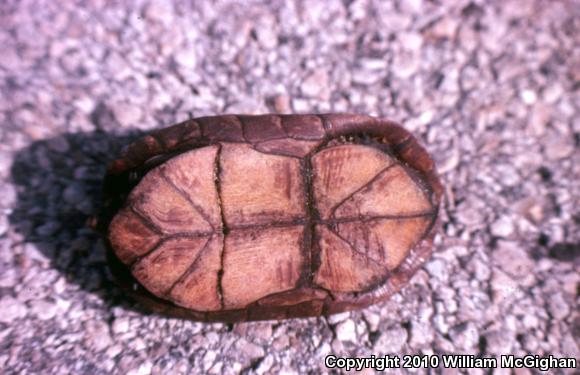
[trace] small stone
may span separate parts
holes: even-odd
[[[31,304],[31,312],[37,316],[41,320],[49,320],[55,317],[58,310],[58,306],[53,302],[43,299],[44,300],[31,301],[30,306]]]
[[[74,183],[65,188],[63,193],[63,197],[66,202],[70,204],[75,205],[87,199],[84,190],[78,184]]]
[[[289,347],[290,342],[289,338],[287,335],[283,335],[273,340],[272,344],[272,348],[277,351],[281,351]]]
[[[54,235],[60,228],[60,227],[59,223],[55,222],[47,222],[42,225],[36,228],[35,232],[39,235],[44,237],[48,237]]]
[[[365,309],[362,313],[368,325],[371,332],[374,332],[378,330],[381,319],[380,315],[376,313],[375,313],[369,309]]]
[[[549,310],[554,319],[559,320],[564,320],[570,313],[570,308],[569,306],[563,297],[562,293],[558,292],[552,294],[548,300],[548,304]]]
[[[559,82],[557,82],[545,88],[542,94],[544,101],[549,104],[552,104],[558,101],[561,97],[564,92],[564,90]]]
[[[206,371],[210,369],[214,362],[217,357],[217,353],[214,351],[210,351],[207,351],[202,360],[203,366],[203,367]]]
[[[420,64],[420,57],[418,53],[410,52],[406,51],[402,51],[401,53],[395,55],[393,60],[392,71],[394,75],[402,79],[407,79],[414,75],[419,68]]]
[[[310,107],[310,105],[308,101],[304,99],[299,98],[296,98],[292,99],[292,106],[295,112],[298,113],[305,113],[309,111]]]
[[[10,172],[10,168],[12,164],[12,157],[10,153],[5,151],[0,150],[0,177],[4,178],[8,176]]]
[[[410,334],[409,345],[413,347],[419,347],[427,345],[431,343],[434,339],[434,332],[433,328],[431,324],[427,322],[418,322],[414,321],[411,325],[411,330]]]
[[[7,268],[9,269],[0,269],[0,288],[11,288],[15,286],[18,282],[18,273],[16,269],[12,268]]]
[[[8,220],[7,216],[0,214],[0,236],[4,235],[8,230],[9,227]]]
[[[474,323],[468,322],[457,325],[450,330],[449,334],[452,340],[456,347],[464,350],[468,350],[474,348],[478,344],[479,340],[479,334],[477,328]]]
[[[514,230],[514,226],[512,220],[506,215],[502,216],[491,225],[491,232],[494,236],[499,237],[509,237],[513,234]]]
[[[458,19],[450,16],[448,16],[443,18],[437,22],[432,26],[426,30],[425,35],[426,38],[441,39],[450,39],[454,38],[457,29],[459,25]]]
[[[177,64],[186,69],[195,69],[197,62],[197,57],[194,48],[186,48],[179,51],[175,56],[175,60]]]
[[[567,158],[572,155],[575,150],[574,143],[572,137],[558,136],[555,136],[548,138],[545,144],[545,153],[549,160],[558,160],[562,159]]]
[[[276,26],[274,19],[270,22],[265,22],[254,29],[258,43],[265,49],[272,49],[276,47],[278,43],[278,37],[275,31]]]
[[[268,373],[276,361],[274,356],[270,354],[269,354],[261,361],[256,369],[256,373],[260,375]]]
[[[525,249],[515,242],[500,240],[497,244],[497,249],[492,254],[492,258],[497,265],[513,277],[517,279],[523,279],[533,273],[534,263]]]
[[[174,13],[173,5],[169,2],[159,1],[154,1],[149,3],[144,12],[146,18],[160,22],[164,23],[169,22],[173,19]]]
[[[507,353],[511,353],[515,339],[512,333],[507,330],[496,331],[488,332],[485,336],[487,343],[488,352],[490,353],[499,355]]]
[[[0,322],[5,323],[13,323],[17,320],[24,317],[26,315],[27,309],[26,305],[10,296],[6,296],[0,300],[0,304],[2,311],[0,315]]]
[[[520,284],[517,282],[504,272],[499,269],[493,269],[491,280],[491,287],[493,294],[493,299],[494,303],[500,303],[506,300],[513,300],[517,295],[521,293]]]
[[[303,82],[301,86],[301,90],[304,95],[311,97],[322,99],[328,98],[329,96],[328,77],[325,71],[321,69],[319,69],[310,74]]]
[[[142,110],[138,106],[128,103],[121,103],[123,104],[118,104],[113,107],[113,112],[116,119],[122,127],[138,127],[140,121],[142,117]]]
[[[423,6],[423,0],[402,0],[400,3],[400,9],[406,12],[416,13],[420,12]]]
[[[276,113],[282,113],[280,114],[289,113],[292,111],[291,104],[290,96],[286,95],[276,95],[273,100],[274,110],[275,108]]]
[[[254,359],[262,357],[265,355],[264,349],[262,347],[252,343],[244,339],[240,339],[237,344],[236,346],[240,352],[241,352],[251,359]]]
[[[48,146],[51,150],[62,154],[68,152],[70,148],[70,146],[68,142],[64,137],[60,136],[61,137],[56,137],[48,141]]]
[[[343,313],[334,314],[330,315],[327,319],[328,323],[331,325],[336,325],[336,324],[346,320],[350,317],[350,312],[341,312]]]
[[[146,362],[140,364],[137,368],[129,370],[126,375],[147,375],[151,374],[151,372],[153,365],[150,361],[144,361]]]
[[[110,336],[108,327],[106,323],[102,321],[96,320],[90,320],[85,323],[85,327],[87,338],[87,346],[93,350],[97,351],[97,352],[107,348],[112,344],[112,340]]]
[[[115,319],[112,324],[112,332],[115,334],[121,334],[125,333],[129,331],[130,322],[128,318],[124,317],[120,317]]]
[[[438,279],[443,280],[447,278],[447,269],[445,261],[444,261],[440,259],[435,259],[430,261],[424,266],[429,274],[434,277]]]
[[[523,349],[524,349],[529,352],[536,352],[539,346],[538,338],[536,337],[532,334],[525,334],[520,340],[522,344]]]
[[[529,105],[533,105],[537,100],[537,95],[535,91],[528,89],[520,91],[520,97],[524,104]]]
[[[5,183],[0,185],[0,208],[12,208],[16,201],[17,195],[16,191],[14,186],[10,184]]]
[[[349,319],[336,325],[335,330],[337,339],[343,342],[349,341],[354,343],[357,342],[356,326],[353,320]]]
[[[377,340],[374,344],[373,348],[378,352],[382,354],[396,353],[400,353],[406,343],[408,338],[408,334],[407,330],[402,327],[396,327],[382,332]]]

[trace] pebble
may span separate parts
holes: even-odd
[[[428,345],[434,341],[434,331],[432,326],[430,322],[422,321],[424,322],[412,322],[411,327],[409,342],[410,347],[422,347]]]
[[[475,348],[479,341],[479,333],[477,328],[473,322],[469,322],[465,323],[462,323],[450,329],[449,334],[455,346],[464,350],[469,350]]]
[[[8,230],[9,226],[8,220],[7,216],[0,214],[0,236],[4,235]]]
[[[84,189],[78,184],[72,184],[65,188],[63,193],[63,197],[66,202],[70,204],[75,205],[84,201],[87,199]]]
[[[242,339],[240,340],[239,340],[236,346],[239,350],[245,354],[248,358],[253,359],[264,357],[265,353],[264,349],[260,346],[247,341],[248,340]]]
[[[329,90],[328,77],[326,73],[322,70],[316,70],[306,77],[301,86],[301,90],[303,94],[307,96],[321,99],[325,99],[329,97]]]
[[[537,100],[537,94],[533,90],[527,89],[526,90],[522,90],[520,93],[520,97],[524,103],[524,104],[529,105],[533,105]]]
[[[527,251],[522,246],[515,242],[500,240],[497,244],[497,249],[492,254],[494,262],[502,269],[512,276],[518,279],[523,279],[529,276],[532,272],[534,267],[534,263]]]
[[[151,374],[151,370],[153,366],[153,364],[149,361],[145,361],[145,362],[140,364],[139,367],[132,369],[127,372],[127,375],[147,375]]]
[[[112,324],[112,332],[117,335],[125,333],[129,331],[130,324],[130,320],[126,317],[121,317],[115,319]]]
[[[549,306],[549,310],[554,319],[558,320],[562,320],[566,318],[570,313],[570,309],[568,304],[565,300],[561,292],[551,294],[548,300]]]
[[[402,327],[395,327],[382,332],[380,334],[373,346],[374,350],[383,355],[393,353],[400,353],[407,342],[408,338],[408,333],[406,329]]]
[[[500,330],[498,331],[493,331],[486,333],[485,337],[487,343],[488,351],[493,354],[500,355],[507,353],[511,353],[513,346],[515,342],[515,338],[513,334],[507,330]]]
[[[276,95],[273,100],[274,108],[277,114],[278,113],[283,114],[290,113],[292,109],[291,106],[291,100],[290,96],[286,95]]]
[[[113,342],[110,336],[108,326],[105,322],[97,320],[90,320],[85,323],[85,327],[87,335],[87,346],[93,349],[98,352],[105,349],[110,346]]]
[[[182,67],[186,69],[195,69],[197,64],[197,56],[195,50],[192,48],[186,48],[178,51],[175,56],[175,61]]]
[[[443,260],[439,259],[435,259],[430,261],[425,265],[425,267],[430,275],[437,278],[441,280],[446,279],[448,275],[446,263]]]
[[[491,232],[494,236],[498,237],[502,237],[506,238],[511,236],[515,230],[512,220],[506,215],[502,216],[491,225]]]
[[[575,150],[577,152],[576,146],[574,146],[573,140],[572,136],[554,136],[547,139],[545,143],[545,152],[548,159],[553,160],[559,160],[569,158]]]
[[[3,208],[5,209],[12,208],[16,202],[17,198],[17,194],[15,189],[13,185],[7,184],[0,184],[0,209]]]
[[[343,342],[350,342],[354,343],[357,342],[356,326],[353,320],[349,319],[341,322],[336,325],[335,330],[336,335],[337,339]]]
[[[41,320],[49,320],[54,318],[57,314],[59,312],[58,305],[55,303],[46,299],[41,300],[31,301],[30,303],[31,309],[30,307],[31,312],[37,316]]]
[[[140,125],[139,122],[143,115],[141,108],[135,105],[128,103],[119,103],[112,106],[113,113],[116,119],[122,127],[128,128],[131,127],[137,127]]]
[[[27,313],[27,308],[25,304],[14,298],[9,296],[4,296],[0,301],[0,306],[2,306],[2,312],[0,315],[0,322],[9,324],[13,324],[19,319],[23,318]]]

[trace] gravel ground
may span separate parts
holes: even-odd
[[[4,1],[0,5],[0,248],[0,367],[3,373],[82,374],[102,373],[155,374],[314,373],[331,372],[323,366],[326,355],[349,356],[462,353],[484,356],[537,354],[580,358],[580,318],[578,311],[580,280],[580,1],[433,1],[423,0],[379,1],[212,1],[143,3],[95,1]],[[145,314],[115,288],[105,262],[103,245],[85,223],[98,205],[100,180],[106,163],[135,135],[194,116],[225,113],[324,112],[353,112],[385,116],[404,123],[434,155],[447,188],[442,230],[437,239],[437,252],[406,289],[386,303],[365,310],[324,318],[228,325],[197,323]],[[445,375],[461,372],[453,369],[439,369]],[[530,374],[537,370],[518,369],[516,374]],[[469,370],[469,374],[485,374],[487,370]]]

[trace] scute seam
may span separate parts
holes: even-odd
[[[220,181],[221,173],[221,159],[222,145],[219,144],[215,159],[214,172],[214,179],[216,190],[221,222],[222,234],[222,245],[220,251],[220,268],[217,274],[217,291],[220,304],[220,310],[224,310],[225,304],[224,305],[223,282],[224,267],[225,245],[226,241],[225,237],[229,231],[229,229],[226,224],[222,202],[221,179]]]
[[[177,193],[188,202],[193,209],[197,212],[210,227],[214,232],[215,229],[206,213],[196,204],[192,201],[190,197],[181,189],[166,175],[165,171],[162,167],[160,170],[160,175],[165,182]]]

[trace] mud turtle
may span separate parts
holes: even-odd
[[[132,295],[157,312],[203,321],[239,321],[314,316],[335,313],[366,306],[386,299],[401,288],[430,255],[442,189],[431,158],[407,131],[390,121],[360,115],[326,114],[308,115],[217,116],[193,119],[152,133],[129,145],[123,155],[109,165],[104,183],[104,203],[99,225],[107,241],[113,273]]]

